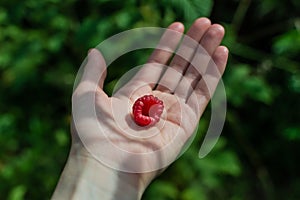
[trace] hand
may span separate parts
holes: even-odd
[[[216,24],[212,25],[208,19],[202,18],[196,20],[187,33],[187,37],[180,43],[181,38],[184,28],[182,24],[177,22],[170,25],[162,37],[159,46],[164,48],[154,50],[148,61],[128,83],[110,97],[102,90],[106,74],[106,67],[104,59],[98,50],[93,49],[89,52],[86,65],[80,82],[74,92],[72,100],[73,105],[72,146],[70,157],[76,156],[91,161],[106,171],[122,174],[123,180],[118,180],[125,184],[127,180],[132,185],[137,185],[139,199],[144,189],[157,174],[175,160],[183,146],[191,136],[205,108],[211,97],[211,93],[215,88],[226,66],[228,51],[226,47],[219,46],[224,35],[224,30],[222,26]],[[164,102],[165,108],[160,122],[150,127],[138,127],[131,117],[131,109],[135,100],[146,94],[152,94]],[[172,58],[172,54],[178,46],[177,54]],[[213,69],[214,62],[218,70]],[[95,115],[90,114],[95,108]],[[165,68],[170,62],[169,67]],[[202,48],[206,50],[205,54]]]

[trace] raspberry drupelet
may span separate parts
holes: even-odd
[[[134,104],[132,108],[133,119],[137,125],[142,126],[153,125],[159,121],[164,108],[163,102],[156,97],[152,95],[144,95],[144,96],[137,99]]]

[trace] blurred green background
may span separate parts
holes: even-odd
[[[228,102],[228,109],[226,123],[221,137],[213,151],[203,159],[198,159],[198,151],[210,118],[209,108],[205,113],[200,123],[199,135],[187,152],[152,183],[145,193],[143,199],[170,200],[204,200],[225,199],[236,200],[259,199],[300,199],[300,106],[299,102],[300,92],[300,1],[296,0],[239,0],[185,0],[135,0],[121,1],[93,0],[87,1],[63,0],[23,0],[2,0],[0,4],[0,184],[0,199],[18,200],[23,199],[49,199],[54,189],[67,157],[70,144],[69,129],[72,87],[76,73],[88,50],[107,38],[121,31],[137,27],[152,26],[165,27],[175,20],[182,21],[187,27],[198,17],[205,16],[211,18],[212,22],[222,24],[226,30],[226,36],[223,42],[231,51],[228,66],[224,76]],[[151,51],[136,51],[118,59],[109,70],[104,90],[110,93],[117,80],[127,70],[145,61]]]

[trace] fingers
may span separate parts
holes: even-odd
[[[182,76],[189,64],[189,62],[192,58],[196,48],[197,50],[198,43],[211,24],[210,20],[206,18],[198,18],[193,24],[187,33],[187,36],[184,37],[182,42],[176,54],[170,64],[170,68],[168,68],[160,80],[156,89],[163,92],[170,92],[170,93],[174,92],[174,91],[178,84]]]
[[[224,29],[221,25],[215,24],[210,26],[201,39],[200,44],[198,46],[193,58],[186,71],[182,79],[178,85],[175,91],[175,95],[186,100],[187,100],[190,95],[197,84],[197,82],[201,79],[202,75],[206,72],[207,67],[211,59],[211,56],[220,44],[223,38],[224,34]]]
[[[168,27],[162,36],[159,43],[156,48],[153,52],[148,61],[137,73],[132,79],[129,83],[119,90],[114,96],[130,96],[133,91],[137,91],[137,93],[144,93],[147,91],[152,91],[153,88],[157,83],[164,69],[163,66],[167,65],[169,61],[177,47],[180,41],[183,34],[182,34],[184,30],[184,26],[179,22],[175,22]]]
[[[220,79],[225,70],[226,64],[228,59],[228,55],[229,51],[228,51],[227,47],[223,46],[218,46],[216,50],[212,56],[212,59],[209,66],[208,67],[206,73],[208,75],[214,76]]]
[[[91,92],[102,91],[103,86],[107,71],[106,70],[106,64],[104,59],[101,53],[96,49],[91,49],[88,54],[87,58],[87,62],[84,68],[83,74],[80,82],[78,86],[81,92]]]
[[[142,81],[146,83],[157,83],[159,78],[160,78],[163,68],[161,67],[156,67],[152,68],[151,66],[154,66],[167,65],[167,64],[181,39],[183,31],[184,31],[184,26],[180,23],[176,22],[172,24],[171,24],[165,32],[160,40],[160,41],[156,48],[150,57],[147,65],[140,70],[134,78],[134,79]],[[153,65],[148,64],[153,63]]]
[[[200,116],[204,110],[204,109],[211,98],[218,84],[225,69],[228,57],[228,50],[227,48],[223,46],[219,46],[215,51],[212,56],[212,60],[210,61],[205,74],[204,73],[201,79],[197,84],[192,93],[189,97],[187,103],[192,110],[197,111],[197,112]]]
[[[178,22],[174,22],[176,23],[171,24],[166,31],[162,37],[157,47],[153,52],[148,61],[148,63],[154,63],[163,64],[163,65],[167,64],[173,53],[177,47],[178,44],[182,36],[183,31],[184,31],[184,25]]]
[[[217,24],[213,24],[208,30],[205,34],[201,40],[200,45],[206,50],[209,55],[212,55],[217,47],[219,46],[224,36],[224,32],[225,33],[224,29],[221,25]]]

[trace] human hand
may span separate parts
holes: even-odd
[[[124,180],[119,180],[124,183],[129,182],[133,185],[138,184],[139,196],[152,179],[163,169],[176,159],[182,148],[194,131],[203,112],[208,103],[226,65],[228,54],[227,47],[219,46],[224,35],[224,30],[222,26],[216,24],[212,25],[208,19],[201,18],[196,20],[187,33],[187,37],[180,43],[184,28],[182,24],[177,22],[170,25],[168,29],[173,31],[166,31],[162,37],[158,46],[163,47],[154,50],[148,61],[128,83],[121,88],[110,98],[103,90],[103,86],[106,74],[106,66],[104,58],[98,50],[93,49],[89,52],[86,65],[81,79],[73,94],[72,103],[73,109],[72,138],[72,149],[70,157],[75,155],[90,160],[97,161],[101,169],[115,173],[121,173]],[[147,94],[152,94],[162,100],[165,107],[160,122],[149,127],[139,127],[131,117],[132,106],[136,99]],[[176,55],[172,59],[172,53],[178,48]],[[212,67],[217,65],[217,70]]]

